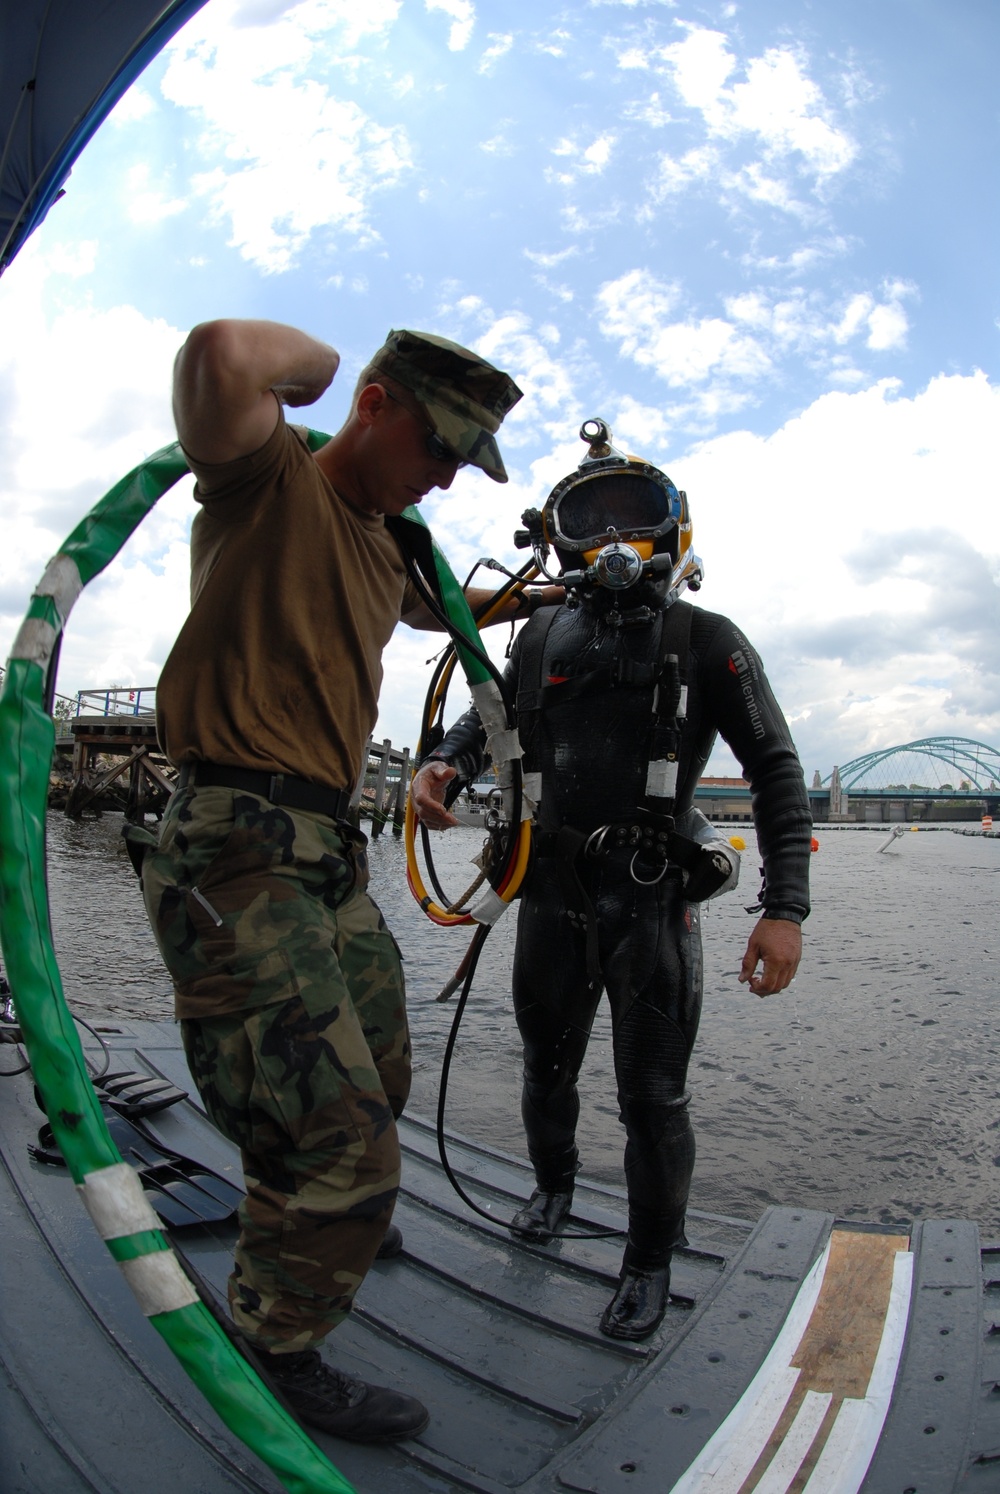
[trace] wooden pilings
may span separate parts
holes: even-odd
[[[371,819],[371,837],[378,837],[389,821],[396,836],[402,833],[410,775],[410,748],[393,748],[390,740],[386,739],[379,745],[369,738],[365,755],[365,763],[354,790],[351,801],[352,818],[357,822],[366,815]]]
[[[78,717],[69,723],[73,743],[72,779],[65,805],[66,815],[79,819],[87,808],[106,806],[109,799],[123,807],[126,819],[141,823],[147,813],[161,814],[173,790],[173,774],[157,743],[155,720],[152,716],[130,715],[126,716]]]
[[[127,819],[142,823],[146,814],[161,815],[174,787],[175,771],[167,762],[157,743],[155,721],[152,715],[77,717],[67,723],[72,742],[72,778],[64,810],[71,818],[78,818],[88,809],[121,807]],[[350,817],[355,824],[369,818],[371,835],[376,838],[388,824],[396,835],[402,834],[410,775],[410,748],[394,748],[388,738],[378,745],[368,738],[363,766],[351,798]]]

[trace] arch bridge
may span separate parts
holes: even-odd
[[[863,754],[838,768],[843,789],[853,792],[891,790],[895,791],[960,793],[976,795],[991,791],[1000,794],[1000,750],[972,739],[956,737],[932,737]],[[918,773],[932,782],[917,783],[908,781]],[[823,786],[830,786],[831,774],[821,780]]]
[[[857,811],[849,818],[926,818],[948,807],[971,818],[978,813],[1000,814],[1000,750],[983,742],[961,737],[930,737],[863,754],[840,766],[821,780],[818,775],[809,794],[818,810],[820,800],[826,801],[831,817],[839,817],[837,803],[840,793],[847,795]]]

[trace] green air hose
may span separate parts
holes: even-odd
[[[110,1137],[84,1061],[82,1048],[66,1004],[51,938],[45,868],[45,815],[55,728],[47,709],[47,681],[69,613],[82,588],[105,568],[156,501],[189,469],[176,443],[156,453],[114,487],[74,531],[42,577],[12,650],[0,702],[0,941],[15,997],[18,1021],[53,1132],[92,1219],[145,1313],[226,1425],[275,1473],[290,1494],[353,1494],[352,1487],[276,1401],[197,1296],[162,1231],[133,1169],[123,1162]]]

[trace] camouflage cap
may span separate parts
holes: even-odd
[[[405,330],[392,330],[370,364],[412,392],[438,436],[463,460],[477,466],[498,482],[507,482],[507,475],[494,436],[505,416],[523,395],[508,375],[464,347],[434,335]]]

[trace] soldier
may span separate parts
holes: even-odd
[[[228,1293],[234,1321],[290,1405],[303,1419],[335,1436],[375,1442],[416,1435],[428,1422],[427,1410],[411,1396],[363,1384],[328,1366],[316,1347],[344,1317],[377,1252],[399,1249],[399,1231],[389,1231],[401,1166],[395,1125],[410,1088],[410,1051],[399,952],[366,888],[365,838],[344,821],[376,713],[383,650],[400,618],[418,629],[438,626],[419,600],[387,523],[472,462],[499,483],[507,479],[494,434],[521,393],[507,375],[455,343],[424,334],[394,330],[359,379],[346,423],[314,456],[301,432],[285,424],[282,406],[312,404],[332,381],[340,360],[334,349],[291,327],[261,321],[219,321],[195,327],[177,356],[173,402],[179,437],[198,482],[191,540],[192,608],[162,672],[157,695],[160,744],[181,772],[155,847],[144,859],[144,895],[155,936],[176,988],[176,1010],[192,1074],[214,1124],[241,1148],[247,1193]]]
[[[537,1187],[510,1227],[526,1238],[547,1242],[570,1212],[576,1168],[577,1080],[602,988],[609,994],[619,1109],[625,1129],[629,1227],[619,1286],[599,1325],[612,1338],[641,1339],[655,1331],[668,1303],[671,1253],[682,1240],[694,1155],[685,1079],[703,999],[698,902],[732,885],[735,854],[693,806],[694,791],[720,731],[748,777],[765,876],[761,916],[750,936],[739,979],[761,996],[782,990],[794,976],[801,954],[800,924],[807,914],[811,819],[802,773],[785,723],[752,647],[729,620],[678,600],[684,589],[701,585],[685,495],[656,467],[616,451],[604,421],[588,421],[581,430],[591,449],[579,467],[552,490],[543,511],[524,514],[540,566],[554,547],[567,591],[566,603],[537,610],[515,642],[506,677],[516,701],[526,792],[538,800],[532,866],[522,892],[513,975],[514,1008],[524,1048],[522,1114]],[[455,824],[445,797],[481,772],[485,737],[474,710],[459,720],[423,764],[410,789],[416,812],[433,829]]]

